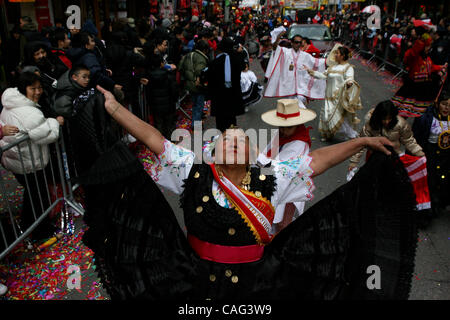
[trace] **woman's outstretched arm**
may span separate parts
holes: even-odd
[[[362,148],[367,147],[384,153],[390,156],[391,152],[384,145],[393,146],[393,143],[384,137],[365,137],[363,138],[357,138],[341,143],[317,149],[311,152],[310,155],[312,159],[310,166],[314,173],[312,176],[316,176],[321,174],[330,168],[344,161],[361,150]]]
[[[164,136],[155,128],[137,117],[119,103],[115,98],[112,93],[97,85],[97,89],[105,95],[105,108],[110,115],[114,119],[134,137],[146,145],[153,153],[159,154],[164,151]]]

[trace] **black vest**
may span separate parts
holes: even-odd
[[[225,208],[220,206],[216,201],[212,193],[212,185],[214,177],[211,168],[206,164],[195,164],[191,170],[188,179],[184,180],[184,191],[181,197],[181,206],[184,211],[184,218],[187,231],[201,240],[221,245],[236,246],[253,245],[257,243],[255,238],[251,230],[246,224],[235,208]],[[262,196],[270,200],[275,189],[275,177],[272,175],[265,176],[265,180],[260,180],[260,168],[251,168],[251,175],[250,192],[260,191]]]

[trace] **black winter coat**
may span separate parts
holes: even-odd
[[[133,67],[145,67],[145,58],[142,56],[133,52],[133,51],[128,49],[124,46],[119,44],[112,44],[107,46],[105,53],[105,59],[107,65],[111,66],[112,74],[112,80],[116,83],[123,86],[123,90],[125,94],[129,94],[131,89],[132,93],[137,91],[137,83],[133,83]]]
[[[178,98],[178,93],[177,84],[173,74],[167,70],[159,68],[151,71],[148,76],[149,83],[148,86],[148,93],[150,108],[153,113],[160,113],[175,112],[176,106],[176,102]]]
[[[244,113],[244,107],[240,83],[241,73],[245,68],[245,66],[242,59],[233,54],[230,56],[231,72],[231,76],[232,88],[225,88],[225,73],[224,69],[225,59],[225,55],[223,55],[210,62],[208,69],[208,92],[211,97],[211,116],[220,116],[225,114],[230,115],[231,112],[236,116]]]
[[[88,50],[84,48],[72,48],[67,51],[67,55],[72,62],[73,65],[81,64],[86,66],[90,71],[90,86],[93,87],[99,85],[106,89],[106,90],[113,91],[115,83],[108,75],[106,71],[106,67],[100,63],[94,51]]]

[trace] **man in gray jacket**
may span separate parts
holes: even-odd
[[[206,92],[207,89],[204,83],[201,82],[200,77],[202,72],[208,65],[209,58],[208,60],[207,54],[209,50],[209,46],[207,42],[203,40],[199,40],[195,46],[195,50],[185,55],[180,63],[179,69],[181,74],[181,78],[184,82],[184,88],[190,92],[192,103],[192,128],[194,128],[195,121],[201,121],[202,119],[204,105]]]

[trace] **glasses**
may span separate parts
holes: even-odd
[[[303,42],[301,41],[292,41],[292,43],[296,44],[300,44]]]

